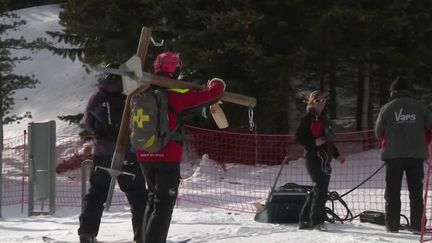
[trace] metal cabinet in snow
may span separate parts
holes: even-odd
[[[55,172],[56,160],[56,126],[54,121],[48,121],[50,122],[34,123],[29,123],[28,129],[29,133],[28,139],[29,149],[29,199],[28,212],[29,216],[44,214],[53,214],[55,211],[55,198],[56,176]],[[35,210],[35,205],[40,206],[40,210]],[[46,204],[48,201],[48,210],[45,210]]]

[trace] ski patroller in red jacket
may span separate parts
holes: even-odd
[[[209,86],[200,90],[178,89],[168,89],[168,101],[171,108],[177,113],[179,113],[187,110],[214,103],[220,99],[225,88],[225,83],[218,79],[214,79],[207,85]],[[157,152],[151,153],[141,150],[137,150],[137,158],[138,162],[145,163],[151,162],[155,163],[162,162],[180,163],[182,158],[183,148],[182,144],[171,139],[164,148]],[[177,124],[177,115],[170,111],[168,114],[169,116],[169,130],[174,130]]]

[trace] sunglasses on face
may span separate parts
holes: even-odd
[[[326,99],[314,99],[313,102],[316,103],[325,103],[326,101]]]

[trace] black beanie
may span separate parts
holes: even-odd
[[[404,77],[397,77],[396,80],[391,83],[390,88],[390,92],[394,91],[405,90],[410,90],[410,83],[408,79]]]

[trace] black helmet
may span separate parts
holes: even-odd
[[[406,77],[402,76],[400,77],[398,76],[391,84],[389,88],[390,92],[398,91],[402,90],[406,90],[410,91],[411,89],[411,84],[410,80]]]
[[[111,74],[109,73],[104,76],[104,79],[119,79],[123,78],[121,76],[116,74]],[[120,65],[116,63],[110,63],[106,65],[106,68],[110,68],[117,69],[121,66]]]
[[[122,80],[122,76],[115,74],[106,74],[103,79],[99,80],[99,88],[109,93],[121,93],[123,90]],[[115,64],[111,64],[111,63],[106,65],[106,67],[111,68],[116,68],[116,69],[121,65]]]

